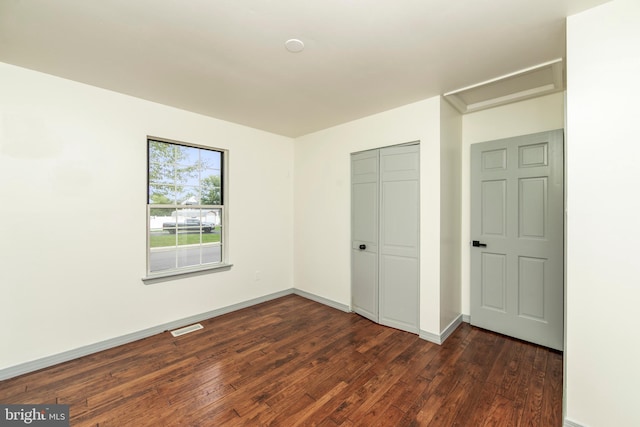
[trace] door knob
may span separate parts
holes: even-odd
[[[475,240],[473,241],[472,242],[472,246],[475,247],[487,247],[487,245],[476,240]]]
[[[360,250],[364,250],[366,249],[366,245],[364,244],[360,244],[359,247]]]

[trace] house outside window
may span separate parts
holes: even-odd
[[[188,272],[215,268],[226,265],[225,234],[226,229],[225,194],[225,163],[227,154],[226,150],[210,148],[157,138],[148,137],[147,227],[147,277],[166,276]]]

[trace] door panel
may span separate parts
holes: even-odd
[[[382,211],[381,248],[383,252],[412,257],[416,257],[419,238],[417,231],[418,212],[414,208],[418,208],[418,181],[392,181],[382,183],[383,206]]]
[[[377,253],[370,251],[363,251],[353,247],[352,252],[352,307],[353,311],[375,322],[378,322],[378,264]]]
[[[548,260],[540,258],[524,257],[519,257],[518,298],[519,296],[518,312],[519,316],[527,317],[532,320],[541,321],[545,321],[544,297],[545,281],[545,266]]]
[[[546,143],[527,145],[523,145],[518,148],[519,152],[519,167],[523,168],[526,167],[531,167],[548,166],[548,144]]]
[[[418,305],[417,301],[418,291],[416,285],[419,279],[418,274],[419,268],[417,259],[403,256],[381,255],[380,260],[380,278],[381,286],[380,323],[392,327],[414,333],[418,333]]]
[[[385,148],[380,150],[381,177],[380,206],[380,286],[381,290],[379,323],[414,333],[418,333],[419,286],[419,145],[411,145]]]
[[[506,257],[504,254],[486,253],[482,253],[481,288],[482,296],[481,303],[483,308],[495,310],[502,312],[506,312],[506,285],[507,281],[506,272]]]
[[[545,239],[546,235],[545,226],[548,220],[547,215],[547,177],[537,177],[535,178],[527,178],[519,180],[519,207],[518,211],[519,219],[519,234],[520,238]]]
[[[563,241],[563,130],[559,130],[471,145],[471,239],[487,245],[471,247],[471,324],[560,350],[563,348],[563,308],[564,304]]]
[[[482,207],[482,235],[505,236],[506,232],[506,180],[497,180],[493,181],[486,181],[482,182],[482,193],[481,197]]]
[[[371,245],[375,245],[377,241],[378,227],[378,214],[377,210],[378,200],[378,186],[377,182],[366,182],[362,183],[355,183],[352,187],[352,195],[353,199],[352,210],[354,217],[358,220],[353,222],[353,227],[352,232],[353,236],[353,240]]]
[[[379,292],[378,285],[378,241],[379,225],[378,221],[379,203],[379,151],[370,151],[351,155],[351,223],[352,243],[351,256],[352,310],[357,313],[378,323]]]

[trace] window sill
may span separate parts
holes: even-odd
[[[175,270],[164,272],[155,273],[142,278],[145,285],[168,281],[173,280],[217,272],[230,270],[233,264],[218,264],[214,266],[201,267],[192,269],[186,269],[177,271]]]

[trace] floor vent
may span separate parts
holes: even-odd
[[[171,334],[175,337],[177,337],[198,330],[203,329],[202,325],[198,323],[171,331]]]

